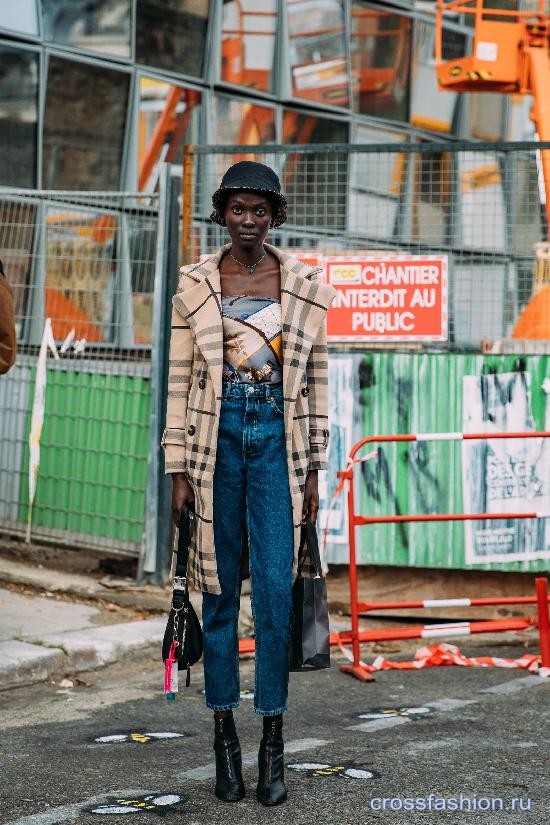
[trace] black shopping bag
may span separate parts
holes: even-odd
[[[299,561],[298,574],[293,586],[289,652],[289,671],[305,671],[330,668],[329,622],[326,583],[322,570],[315,524],[308,520],[302,528],[302,534]],[[307,547],[308,554],[316,571],[316,578],[311,578],[302,576],[303,553],[304,547]]]

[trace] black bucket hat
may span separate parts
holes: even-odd
[[[225,226],[225,221],[223,217],[223,207],[230,190],[249,190],[265,192],[269,194],[269,198],[273,205],[272,227],[277,227],[283,224],[287,219],[287,202],[281,191],[280,181],[276,173],[266,165],[251,161],[241,161],[228,168],[223,177],[220,186],[211,197],[214,210],[209,218],[218,225]]]

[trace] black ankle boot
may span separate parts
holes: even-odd
[[[241,751],[232,713],[224,717],[214,717],[215,725],[215,736],[214,743],[216,770],[216,778],[215,793],[218,798],[225,801],[236,802],[245,796],[245,790],[241,772],[242,768]]]
[[[282,734],[282,728],[283,722],[282,715],[278,716],[264,717],[263,724],[263,735],[260,745],[258,757],[259,777],[257,787],[257,797],[260,802],[268,807],[280,804],[286,800],[287,792],[284,783],[284,744]]]

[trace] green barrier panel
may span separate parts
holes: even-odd
[[[40,469],[33,511],[33,525],[124,542],[140,543],[143,535],[148,453],[149,449],[150,381],[140,376],[115,375],[61,370],[48,368],[44,423],[41,441]],[[28,516],[28,491],[29,453],[24,449],[20,495],[19,519],[26,523]],[[25,431],[25,443],[28,443],[33,395],[32,391]]]

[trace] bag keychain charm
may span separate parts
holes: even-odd
[[[178,618],[181,608],[179,609],[174,609],[173,624],[173,640],[170,646],[168,657],[165,662],[164,692],[168,701],[175,701],[178,690],[178,676],[179,660],[177,655],[178,641]]]
[[[176,655],[176,650],[178,645],[177,640],[171,643],[169,655],[165,663],[165,669],[164,690],[167,701],[175,701],[178,690],[178,661]]]

